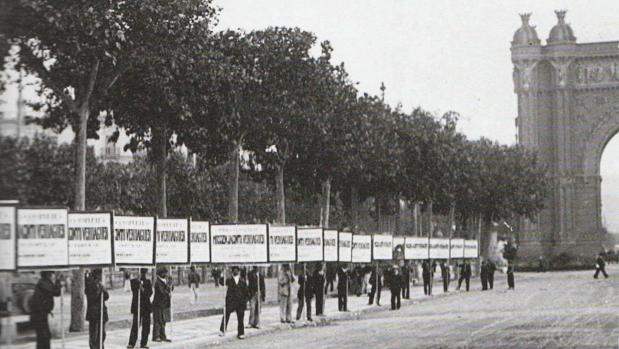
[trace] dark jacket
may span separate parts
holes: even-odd
[[[157,277],[154,288],[154,298],[151,306],[162,309],[170,308],[171,304],[171,287],[169,278],[166,282],[162,281],[160,277]]]
[[[42,277],[35,286],[35,290],[30,302],[31,314],[32,317],[46,317],[50,313],[51,313],[54,307],[54,296],[60,296],[61,290],[61,285],[58,279],[55,283]]]
[[[249,296],[250,298],[257,294],[259,286],[261,301],[265,302],[265,293],[266,293],[264,277],[262,273],[251,271],[248,274],[248,280]]]
[[[109,298],[109,294],[101,283],[92,277],[87,277],[85,284],[85,293],[87,301],[86,320],[90,322],[99,322],[101,314],[101,297],[103,294],[103,321],[104,323],[108,321],[108,316],[107,307],[105,303]]]
[[[390,278],[389,286],[392,293],[394,292],[398,292],[399,293],[404,286],[403,274],[396,274],[392,272]]]
[[[431,266],[429,262],[427,261],[423,261],[422,264],[422,273],[424,277],[430,277],[432,273]]]
[[[304,298],[307,299],[312,299],[314,295],[313,285],[313,281],[311,276],[301,274],[303,275],[299,275],[298,280],[299,286],[297,294],[297,297],[300,299]]]
[[[462,277],[469,278],[471,277],[471,269],[470,264],[462,264],[460,267],[460,274]]]
[[[443,279],[449,279],[450,277],[450,270],[448,265],[444,263],[443,262],[440,266],[441,270],[441,275]]]
[[[192,284],[195,284],[197,288],[198,287],[199,287],[200,280],[200,276],[198,272],[194,271],[190,271],[189,275],[188,276],[188,285],[190,288]]]
[[[339,269],[338,272],[338,282],[337,287],[338,291],[345,292],[346,292],[348,280],[349,280],[349,273],[348,271],[344,271],[344,269]]]
[[[599,268],[603,268],[605,267],[605,263],[604,259],[600,256],[598,256],[596,260],[596,264],[597,264]]]
[[[369,284],[374,286],[378,280],[378,286],[379,288],[382,287],[382,283],[380,274],[378,275],[378,279],[377,277],[376,270],[373,270],[371,273],[369,281]]]
[[[482,280],[487,279],[488,275],[488,267],[487,263],[483,262],[481,265],[480,270],[480,277]]]
[[[496,270],[496,266],[492,261],[488,261],[487,266],[487,275],[492,278],[493,277]]]
[[[312,281],[313,286],[312,287],[314,291],[316,294],[320,294],[324,293],[324,288],[326,280],[325,275],[323,274],[321,275],[317,270],[313,273],[311,281]]]
[[[238,285],[232,277],[226,280],[227,291],[226,292],[226,308],[232,310],[240,310],[242,311],[246,310],[246,305],[249,298],[249,290],[246,282],[243,278],[239,278]]]
[[[142,278],[141,280],[136,278],[131,280],[131,289],[133,294],[131,306],[131,314],[137,314],[138,295],[138,291],[140,287],[140,280],[142,284],[142,290],[140,293],[140,314],[150,314],[152,311],[151,301],[150,297],[152,296],[153,292],[152,283],[150,279],[146,278]]]
[[[410,282],[410,271],[409,267],[405,265],[401,269],[401,276],[403,281],[406,282]]]

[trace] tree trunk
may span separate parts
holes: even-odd
[[[284,178],[284,162],[277,167],[276,178],[275,183],[276,181],[276,223],[284,224],[286,222],[285,209],[285,201]]]
[[[356,230],[358,226],[359,222],[358,223],[359,207],[359,197],[358,190],[357,186],[353,184],[350,189],[351,191],[351,198],[350,196],[351,204],[351,218],[353,230]]]
[[[87,103],[78,110],[79,120],[78,128],[76,131],[76,157],[74,197],[73,209],[77,211],[84,211],[86,207],[85,185],[86,181],[87,128],[87,123],[89,116],[89,108]],[[85,326],[84,317],[84,269],[76,269],[72,271],[71,294],[70,306],[71,308],[71,316],[69,330],[73,332],[83,331]]]
[[[167,217],[167,200],[166,177],[167,150],[168,140],[166,136],[167,132],[166,126],[163,125],[154,129],[153,136],[156,138],[153,143],[155,147],[154,152],[156,164],[156,173],[158,193],[158,208],[157,212],[159,217],[163,218]]]
[[[331,183],[331,178],[327,178],[322,184],[322,201],[321,210],[322,214],[321,221],[323,227],[328,228],[330,223],[329,221],[330,217],[330,205]]]
[[[428,210],[429,208],[429,237],[432,237],[434,232],[433,219],[433,202],[431,201],[430,200]]]
[[[400,199],[396,195],[395,202],[396,207],[395,212],[395,223],[394,221],[395,229],[394,227],[395,232],[400,235],[404,235],[401,228],[401,212],[402,212]]]
[[[238,207],[239,187],[240,165],[240,145],[235,145],[234,149],[230,155],[230,161],[229,186],[228,209],[228,219],[230,223],[238,223]]]

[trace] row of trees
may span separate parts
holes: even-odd
[[[87,184],[88,163],[86,138],[96,137],[102,116],[108,126],[115,125],[131,136],[130,150],[147,149],[156,179],[158,216],[168,215],[168,177],[170,154],[181,144],[198,157],[198,170],[208,170],[225,164],[228,175],[227,222],[239,221],[239,183],[244,171],[256,182],[268,181],[275,189],[275,222],[286,223],[286,189],[294,188],[308,195],[320,195],[322,208],[318,223],[329,227],[332,197],[342,197],[352,227],[356,222],[357,205],[369,198],[375,202],[377,215],[399,210],[402,199],[439,213],[451,213],[462,222],[480,216],[487,222],[517,215],[533,216],[542,206],[545,194],[545,176],[534,155],[518,147],[502,146],[486,140],[470,141],[456,130],[458,114],[453,112],[438,117],[419,108],[409,112],[387,105],[382,97],[360,93],[343,65],[332,62],[333,49],[328,41],[317,43],[315,35],[297,28],[272,27],[247,33],[239,31],[214,31],[218,11],[209,0],[148,0],[136,2],[83,0],[68,2],[45,0],[1,0],[0,33],[15,50],[11,64],[17,69],[40,78],[39,100],[32,105],[46,115],[34,121],[58,131],[70,126],[75,132],[73,209],[86,210],[91,189]],[[76,271],[72,305],[72,330],[83,329],[81,275]],[[319,45],[320,54],[311,53]]]

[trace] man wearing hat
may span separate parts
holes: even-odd
[[[36,349],[46,349],[50,348],[51,334],[48,321],[48,317],[54,307],[54,297],[60,296],[62,284],[60,276],[56,278],[55,282],[53,281],[54,271],[41,271],[39,280],[35,287],[35,290],[31,300],[30,322],[36,333]]]
[[[151,280],[147,277],[148,269],[144,268],[140,268],[140,277],[130,280],[131,290],[133,294],[131,306],[131,314],[133,315],[133,319],[128,346],[126,347],[129,349],[134,348],[137,340],[139,323],[141,323],[142,327],[140,344],[140,348],[147,348],[148,338],[150,331],[151,319],[150,315],[152,310],[151,306],[152,284]],[[139,307],[139,320],[138,317],[138,305]]]
[[[168,273],[167,268],[160,268],[157,272],[157,277],[154,288],[155,289],[153,303],[152,302],[153,318],[153,342],[172,342],[167,337],[165,333],[165,324],[170,321],[171,315],[171,292],[173,289],[172,281],[168,279]]]
[[[225,302],[226,309],[220,325],[220,336],[224,335],[224,331],[227,326],[230,316],[235,311],[237,318],[237,337],[240,339],[244,339],[244,314],[249,296],[249,290],[245,279],[240,276],[240,269],[235,265],[232,269],[232,277],[226,280],[226,288],[227,286]]]

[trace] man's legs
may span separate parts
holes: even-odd
[[[150,333],[151,319],[151,318],[150,314],[146,313],[147,314],[141,314],[142,320],[142,330],[140,344],[141,347],[146,347],[148,342],[148,338]]]
[[[225,329],[227,329],[228,322],[230,317],[230,314],[234,311],[231,309],[226,308],[226,311],[222,318],[220,326],[220,332],[224,332]]]
[[[49,328],[48,319],[47,313],[46,315],[41,315],[36,317],[33,321],[33,325],[35,329],[36,335],[36,349],[49,349],[51,346],[51,332]]]
[[[98,349],[99,347],[99,323],[96,321],[89,321],[89,348],[92,349]]]
[[[296,320],[300,320],[303,311],[304,305],[304,301],[302,297],[298,297],[298,303],[296,315]]]
[[[371,285],[371,289],[369,295],[368,301],[368,305],[372,305],[375,293],[375,286],[373,285]]]
[[[601,268],[597,267],[595,273],[593,277],[597,279],[600,272]]]
[[[311,305],[312,299],[310,298],[306,298],[306,317],[308,321],[312,321],[312,315],[311,317],[312,311],[312,309]]]
[[[161,336],[161,323],[162,311],[157,307],[153,307],[153,329],[152,340],[154,341],[158,341],[162,339]]]
[[[601,269],[601,270],[605,278],[608,278],[608,274],[606,272],[604,267],[602,268]]]
[[[489,277],[488,281],[489,285],[489,289],[493,290],[494,275],[491,274]]]
[[[470,277],[466,277],[465,279],[466,285],[466,289],[467,293],[469,291],[470,281]]]
[[[244,310],[242,309],[238,309],[236,310],[237,320],[237,336],[241,336],[244,335]]]
[[[401,305],[401,301],[400,294],[397,294],[396,297],[396,309],[400,309]]]
[[[257,302],[258,298],[257,293],[250,298],[249,305],[250,310],[249,317],[249,325],[253,327],[257,327],[257,314],[258,306]]]
[[[395,310],[396,308],[396,296],[399,296],[399,292],[391,292],[391,310]]]
[[[137,340],[138,332],[138,317],[137,313],[134,313],[132,319],[132,323],[128,345],[128,346],[133,347],[135,346]]]
[[[379,307],[380,305],[381,292],[382,286],[378,286],[376,301],[376,303]]]

